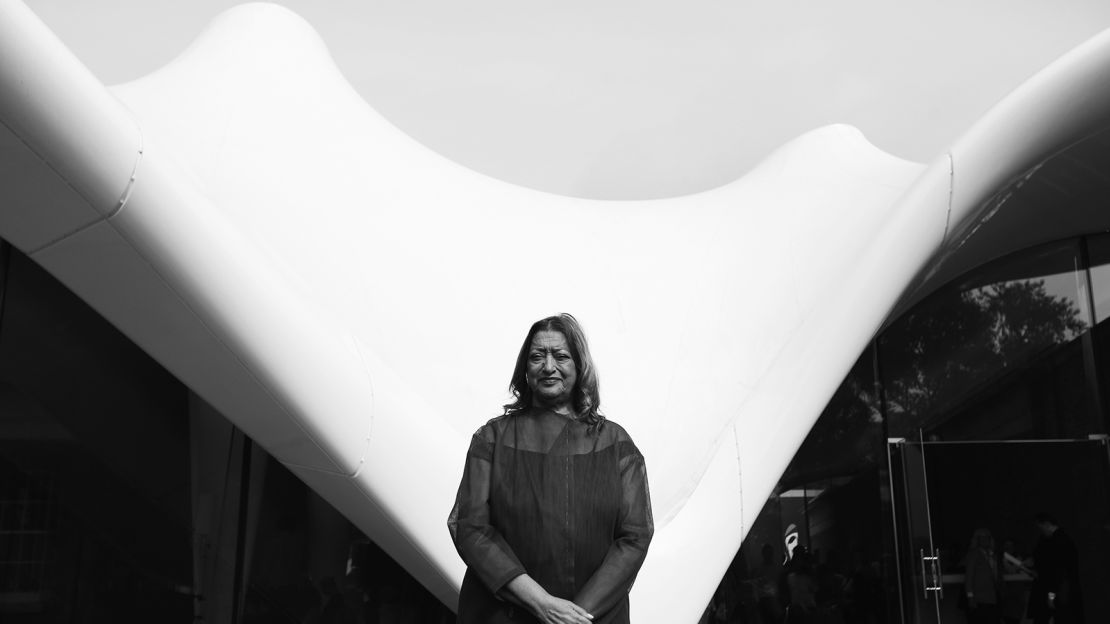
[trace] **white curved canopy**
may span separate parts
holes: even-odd
[[[246,5],[223,14],[178,60],[144,79],[109,89],[98,83],[20,2],[0,0],[0,234],[39,262],[339,509],[448,604],[453,604],[463,571],[445,527],[470,432],[499,412],[518,345],[531,321],[562,310],[584,322],[602,378],[602,410],[629,430],[648,460],[657,534],[632,596],[637,621],[695,622],[778,478],[840,381],[896,302],[939,249],[968,244],[961,227],[996,186],[1103,121],[1105,88],[1081,103],[1043,95],[1088,86],[1110,66],[1105,37],[1044,74],[1061,77],[1013,99],[929,169],[879,152],[848,126],[815,130],[782,147],[745,178],[710,192],[665,200],[614,202],[568,198],[517,187],[469,171],[421,147],[372,111],[338,74],[316,34],[294,14],[272,5]],[[1050,112],[1063,120],[1015,138],[1010,124]]]

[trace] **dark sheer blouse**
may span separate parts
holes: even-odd
[[[469,624],[536,620],[524,610],[497,596],[507,582],[526,572],[551,595],[573,601],[593,615],[595,624],[629,623],[628,592],[644,559],[654,529],[643,457],[622,427],[608,420],[594,433],[584,423],[544,410],[533,411],[493,419],[473,434],[459,491],[448,523],[455,545],[468,568],[460,592],[458,624]]]

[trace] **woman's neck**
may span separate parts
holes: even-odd
[[[546,410],[555,414],[570,418],[575,418],[575,413],[569,402],[563,402],[556,404],[548,404],[537,401],[533,399],[532,405],[534,409]]]

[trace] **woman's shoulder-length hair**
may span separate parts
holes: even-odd
[[[599,430],[605,419],[600,412],[599,381],[583,328],[571,314],[562,313],[535,322],[529,330],[519,351],[509,388],[516,400],[504,406],[504,415],[512,415],[526,411],[532,407],[532,391],[527,382],[527,362],[533,336],[540,331],[558,331],[564,335],[576,368],[577,378],[572,394],[573,407],[577,418],[588,425],[592,432]]]

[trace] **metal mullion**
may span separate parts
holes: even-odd
[[[904,619],[906,611],[903,587],[903,571],[901,559],[898,530],[897,505],[895,493],[897,491],[894,485],[893,464],[891,448],[895,442],[888,440],[886,444],[886,453],[888,462],[888,479],[890,490],[890,508],[893,531],[893,539],[894,545],[896,585],[898,589],[899,613]]]
[[[1100,368],[1094,335],[1098,322],[1098,312],[1095,305],[1089,248],[1087,237],[1079,237],[1079,265],[1076,269],[1078,282],[1082,275],[1081,287],[1085,295],[1085,305],[1088,311],[1090,326],[1089,330],[1083,333],[1081,341],[1084,365],[1084,386],[1092,401],[1092,410],[1103,431],[1108,431],[1108,422],[1102,398],[1100,379]]]

